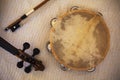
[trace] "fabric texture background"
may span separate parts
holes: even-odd
[[[36,57],[38,59],[42,60],[43,62],[46,67],[45,71],[42,72],[38,71],[37,72],[33,70],[29,75],[24,72],[24,68],[20,69],[19,70],[16,66],[17,62],[21,60],[12,55],[8,52],[0,48],[0,80],[120,80],[120,0],[51,0],[46,4],[35,12],[24,21],[23,22],[23,26],[15,32],[13,34],[11,31],[5,32],[4,29],[7,26],[12,22],[28,11],[35,6],[41,2],[43,1],[41,0],[0,0],[0,36],[2,37],[18,48],[22,50],[22,44],[25,42],[29,42],[31,45],[30,49],[25,51],[31,55],[32,53],[33,48],[37,47],[41,50],[41,54]],[[60,69],[59,64],[52,55],[47,51],[46,46],[47,41],[49,41],[50,20],[55,17],[62,13],[63,13],[70,9],[73,6],[78,6],[82,8],[92,9],[93,10],[98,11],[102,13],[109,29],[111,38],[110,40],[111,46],[110,44],[110,49],[104,61],[96,67],[96,71],[91,73],[83,71],[63,71]],[[29,64],[25,63],[25,67]]]

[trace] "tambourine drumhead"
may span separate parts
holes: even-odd
[[[68,12],[61,16],[59,16],[54,24],[52,24],[52,26],[50,34],[50,45],[52,49],[52,52],[54,56],[57,60],[59,62],[67,67],[71,69],[78,70],[87,70],[96,66],[104,59],[106,55],[109,48],[109,40],[110,38],[108,29],[101,15],[95,12],[87,10],[73,10],[75,11]]]

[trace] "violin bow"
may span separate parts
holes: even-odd
[[[9,29],[13,32],[17,30],[17,29],[21,27],[20,22],[25,19],[31,14],[41,7],[46,3],[51,0],[45,0],[38,5],[23,15],[15,21],[9,25],[9,26],[5,28],[5,31],[8,31]]]

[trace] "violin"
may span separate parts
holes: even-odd
[[[35,71],[44,71],[45,67],[42,62],[42,61],[35,58],[34,57],[34,56],[39,54],[40,50],[39,52],[39,49],[35,48],[33,51],[33,55],[31,56],[25,52],[24,51],[30,47],[30,44],[26,42],[26,43],[23,44],[23,50],[19,49],[18,49],[12,45],[4,39],[1,37],[0,38],[0,47],[1,47],[12,54],[13,55],[21,59],[23,61],[18,62],[17,65],[18,68],[22,68],[23,67],[23,63],[24,61],[30,63],[30,65],[29,66],[25,68],[25,72],[27,73],[31,72],[31,67],[33,66],[35,69]]]

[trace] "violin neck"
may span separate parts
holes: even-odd
[[[15,56],[23,60],[24,61],[28,62],[29,63],[34,64],[34,62],[39,61],[28,54],[19,49],[18,49],[13,46],[8,42],[1,37],[0,38],[0,47],[1,47]]]
[[[30,60],[32,61],[32,57],[26,53],[21,50],[16,48],[13,46],[8,42],[2,38],[0,36],[0,45],[1,47],[15,56],[16,56],[21,59],[27,62],[31,63]],[[26,60],[26,58],[27,58],[27,59]]]
[[[19,54],[19,50],[13,46],[11,44],[1,37],[0,38],[0,47],[1,47],[7,51],[14,55],[18,55]]]

